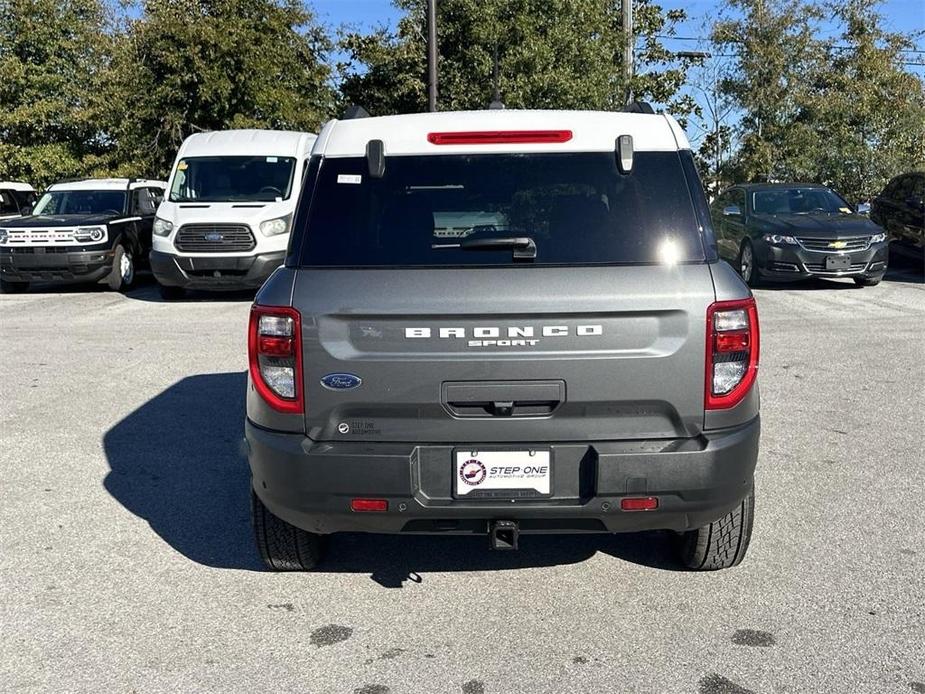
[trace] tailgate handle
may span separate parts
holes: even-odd
[[[514,381],[512,382],[452,382],[443,384],[443,404],[454,417],[538,417],[551,415],[565,400],[565,381]]]

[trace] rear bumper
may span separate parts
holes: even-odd
[[[798,246],[777,246],[759,242],[755,247],[757,263],[756,267],[761,277],[768,280],[789,281],[806,279],[814,277],[858,277],[868,279],[880,279],[886,273],[889,257],[889,244],[885,242],[872,244],[867,250],[843,253],[810,251]],[[848,257],[849,268],[834,270],[825,268],[827,256]]]
[[[25,282],[40,281],[91,282],[101,281],[112,272],[112,248],[106,248],[95,250],[67,250],[60,248],[28,247],[30,248],[0,249],[0,273],[4,280]]]
[[[617,532],[656,529],[686,530],[702,526],[723,516],[746,496],[751,487],[757,459],[760,423],[757,417],[746,425],[689,439],[542,444],[553,451],[553,497],[540,500],[460,500],[452,498],[453,445],[318,443],[303,436],[269,431],[246,422],[245,428],[254,490],[271,512],[293,525],[315,533],[351,532],[486,533],[488,520],[517,519],[522,533],[577,532]],[[660,502],[656,511],[621,512],[620,499],[625,496],[657,496]],[[357,513],[350,511],[350,500],[361,496],[388,500],[387,513]]]
[[[193,289],[218,290],[259,288],[276,268],[283,264],[285,257],[285,250],[255,255],[234,257],[201,255],[197,256],[180,256],[157,251],[151,251],[150,258],[152,272],[160,285],[181,287]]]

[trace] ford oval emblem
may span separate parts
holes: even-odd
[[[333,373],[325,376],[321,379],[321,384],[326,388],[330,390],[347,390],[359,387],[362,383],[362,379],[353,374],[347,373]]]
[[[221,233],[211,232],[204,235],[204,240],[212,242],[222,241],[224,238]]]

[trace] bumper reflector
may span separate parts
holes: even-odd
[[[620,504],[621,511],[644,511],[653,510],[658,508],[658,499],[655,497],[631,497],[621,499]]]
[[[351,510],[355,512],[384,512],[388,510],[388,501],[384,499],[376,499],[356,498],[351,500]]]

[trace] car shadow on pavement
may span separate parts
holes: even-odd
[[[177,382],[114,425],[104,436],[103,445],[110,469],[103,486],[125,508],[148,523],[152,530],[175,550],[194,562],[216,568],[263,570],[252,540],[249,510],[250,475],[242,446],[246,376],[244,372],[193,375]],[[440,536],[340,534],[328,538],[328,553],[317,569],[321,573],[362,573],[384,587],[401,587],[405,581],[421,581],[421,573],[491,571],[573,564],[587,560],[599,552],[630,562],[660,569],[677,570],[679,566],[673,563],[669,533],[650,532],[620,535],[522,535],[518,552],[490,551],[486,536]]]
[[[105,488],[124,507],[147,522],[155,533],[176,550],[191,560],[210,567],[261,570],[262,565],[252,543],[249,512],[249,471],[242,447],[246,377],[244,372],[197,375],[184,378],[138,408],[107,431],[102,441],[110,470],[104,481]]]
[[[406,582],[420,583],[425,581],[427,572],[475,572],[500,571],[574,564],[588,560],[598,553],[606,554],[618,559],[652,568],[675,571],[683,569],[673,560],[672,541],[669,532],[653,532],[614,534],[537,535],[521,536],[518,551],[490,551],[487,536],[455,536],[336,534],[329,538],[325,557],[315,571],[319,573],[367,573],[373,581],[386,588],[402,588]]]
[[[155,303],[175,303],[180,304],[184,303],[207,302],[217,303],[224,302],[238,302],[245,301],[249,303],[253,301],[257,290],[253,289],[221,291],[187,291],[182,297],[174,299],[164,299],[161,295],[159,287],[152,277],[151,282],[140,283],[128,292],[126,296],[134,300]]]

